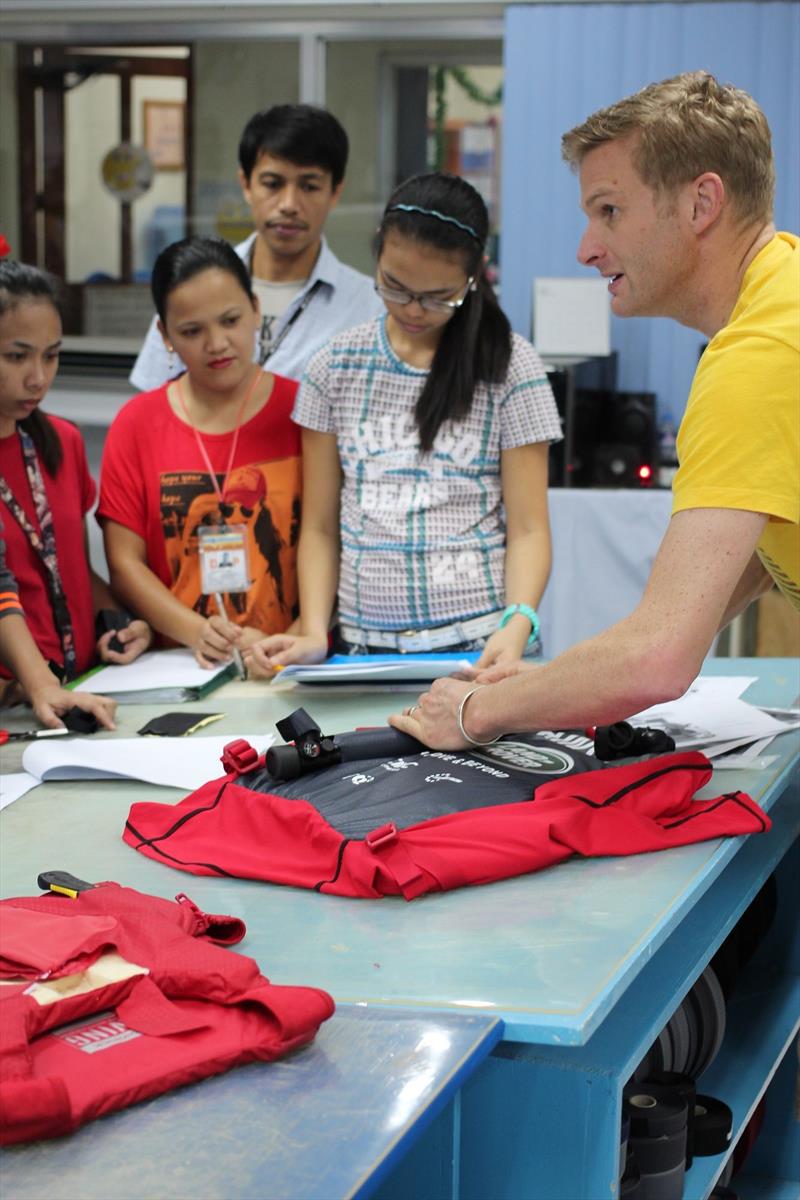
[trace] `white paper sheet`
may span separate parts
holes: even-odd
[[[772,736],[750,743],[740,749],[738,753],[724,753],[721,757],[715,756],[713,761],[714,769],[762,769],[771,764],[777,756],[768,756],[763,753],[773,740]]]
[[[686,695],[701,695],[708,700],[714,697],[736,699],[741,698],[749,686],[757,681],[757,677],[733,676],[698,676],[687,691]]]
[[[784,719],[778,720],[754,706],[734,697],[717,694],[702,686],[689,692],[678,700],[654,706],[630,718],[632,724],[663,729],[675,738],[677,749],[699,748],[703,749],[719,742],[754,741],[785,732],[793,726]]]
[[[109,665],[91,675],[81,687],[96,694],[114,694],[172,688],[203,688],[222,671],[228,669],[228,663],[217,668],[205,669],[198,664],[192,651],[184,648],[170,650],[148,651],[128,665]]]
[[[25,771],[23,772],[0,775],[0,811],[41,783],[39,779]]]
[[[260,754],[275,741],[274,735],[259,733],[243,733],[211,737],[145,737],[96,740],[81,738],[68,742],[35,743],[27,748],[23,755],[23,767],[43,782],[58,780],[110,778],[128,778],[159,785],[192,790],[224,774],[220,760],[224,746],[238,737],[245,738]]]

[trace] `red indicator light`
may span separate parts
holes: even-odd
[[[641,480],[647,480],[651,478],[652,472],[650,466],[646,465],[642,465],[638,471],[638,475]]]

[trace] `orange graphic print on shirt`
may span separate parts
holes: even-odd
[[[205,618],[217,612],[214,598],[202,595],[197,531],[203,527],[224,525],[245,527],[250,585],[247,593],[229,593],[225,598],[227,616],[238,625],[256,627],[266,634],[285,631],[297,613],[296,549],[299,535],[301,463],[298,457],[242,466],[231,471],[222,505],[210,484],[207,472],[198,471],[162,472],[160,479],[160,514],[173,595]],[[224,480],[220,474],[216,479],[221,490]]]

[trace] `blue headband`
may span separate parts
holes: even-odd
[[[441,221],[451,223],[466,232],[482,245],[482,240],[472,227],[462,222],[453,216],[447,215],[435,210],[425,208],[415,205],[398,203],[387,208],[387,213],[395,211],[414,212],[435,218]]]

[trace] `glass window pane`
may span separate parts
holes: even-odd
[[[133,270],[134,281],[148,283],[155,258],[165,246],[185,235],[186,221],[186,162],[178,132],[182,134],[187,86],[185,78],[165,76],[133,76],[131,91],[131,135],[134,145],[148,145],[156,168],[150,189],[132,204]]]
[[[243,198],[238,180],[238,144],[245,124],[253,114],[274,104],[299,102],[299,45],[297,41],[260,41],[248,43],[215,42],[198,42],[193,48],[195,92],[193,122],[194,170],[194,233],[218,234],[235,243],[247,236],[253,228],[249,209]]]
[[[329,218],[327,229],[332,249],[345,261],[365,272],[372,272],[371,239],[391,188],[410,174],[435,167],[435,71],[438,66],[459,66],[479,94],[490,94],[502,80],[502,48],[499,42],[401,41],[334,41],[327,43],[326,104],[345,126],[350,139],[350,160],[343,198]],[[494,230],[497,216],[501,104],[488,107],[471,97],[449,72],[445,72],[445,136],[449,141],[449,156],[444,168],[463,175],[476,186],[488,203]]]
[[[108,279],[119,279],[121,267],[120,203],[102,184],[101,165],[105,154],[120,142],[120,79],[112,75],[94,75],[68,90],[64,95],[65,241],[66,278],[68,282],[83,283],[93,277],[102,276]]]

